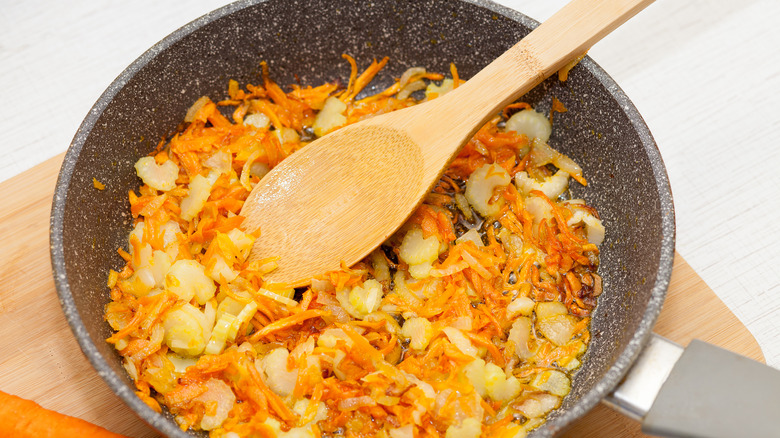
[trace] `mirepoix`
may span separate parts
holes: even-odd
[[[580,166],[556,149],[551,118],[523,102],[510,105],[481,128],[456,157],[437,184],[400,230],[361,262],[314,278],[310,287],[295,289],[265,281],[265,275],[277,268],[277,258],[246,261],[257,235],[242,230],[241,206],[254,185],[279,162],[314,139],[355,121],[438,97],[462,84],[453,65],[450,79],[421,67],[408,70],[389,87],[369,95],[364,89],[388,62],[375,60],[359,75],[355,61],[345,55],[352,68],[348,85],[291,86],[287,92],[271,80],[264,63],[262,85],[229,83],[225,99],[200,98],[188,111],[178,132],[136,163],[135,170],[142,184],[128,195],[134,226],[120,252],[125,266],[107,273],[111,299],[104,314],[114,333],[107,341],[116,347],[141,399],[158,411],[166,406],[182,429],[205,430],[213,437],[302,437],[335,436],[405,438],[522,437],[542,423],[568,393],[589,341],[589,316],[603,287],[598,273],[599,250],[605,231],[597,212],[581,199],[569,199],[569,184],[587,184]]]

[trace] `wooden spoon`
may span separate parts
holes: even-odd
[[[396,231],[405,221],[439,178],[448,163],[477,130],[499,110],[521,96],[652,2],[652,0],[574,0],[460,87],[430,102],[372,118],[340,129],[313,142],[280,163],[254,187],[241,212],[246,230],[261,230],[250,256],[251,260],[278,256],[278,268],[266,277],[270,281],[296,286],[308,284],[313,276],[359,261]]]

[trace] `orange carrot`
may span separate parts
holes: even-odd
[[[0,436],[19,438],[89,438],[93,437],[120,438],[125,436],[113,433],[103,428],[78,418],[69,416],[43,408],[38,404],[30,400],[25,399],[0,391]]]
[[[274,332],[296,325],[308,319],[324,316],[329,313],[326,311],[314,309],[310,309],[276,321],[263,328],[263,329],[256,333],[256,337],[263,337]]]
[[[266,230],[239,230],[244,220],[239,214],[252,187],[274,166],[315,138],[310,130],[328,98],[337,97],[343,104],[344,125],[416,104],[415,99],[399,99],[400,80],[370,96],[355,100],[387,63],[387,58],[375,60],[361,73],[354,58],[344,54],[347,84],[291,85],[289,93],[271,80],[267,64],[262,63],[262,85],[229,83],[225,99],[214,102],[204,98],[173,137],[162,140],[152,155],[159,166],[169,161],[179,168],[174,188],[163,192],[145,184],[128,193],[131,214],[143,227],[118,251],[127,264],[108,275],[111,303],[105,307],[106,320],[115,332],[108,340],[135,369],[137,395],[155,410],[170,407],[181,427],[197,429],[205,414],[223,405],[212,402],[228,389],[211,379],[225,382],[236,398],[228,416],[213,433],[235,432],[242,436],[273,437],[276,420],[283,430],[306,423],[326,412],[325,418],[311,425],[314,436],[341,430],[356,436],[376,436],[382,429],[412,426],[415,437],[438,437],[458,412],[475,417],[481,412],[483,432],[500,434],[516,427],[513,416],[496,417],[511,401],[491,401],[477,396],[462,370],[475,359],[460,347],[475,346],[485,359],[522,379],[579,356],[590,337],[588,316],[602,287],[594,283],[598,247],[587,242],[585,228],[579,223],[567,224],[580,208],[598,217],[595,208],[552,200],[540,192],[527,193],[511,184],[494,191],[490,202],[503,199],[499,213],[485,217],[477,239],[456,239],[476,223],[463,199],[463,188],[474,171],[486,164],[497,164],[513,178],[522,171],[534,179],[549,176],[551,169],[534,163],[528,138],[498,125],[517,110],[532,108],[527,103],[512,103],[475,133],[399,233],[386,241],[379,255],[321,275],[306,291],[268,282],[266,275],[278,267],[278,257],[247,261],[249,240]],[[198,262],[217,289],[204,306],[199,296],[184,307],[193,323],[194,340],[211,347],[179,379],[172,375],[175,331],[164,331],[169,309],[183,301],[171,292],[156,267],[164,270],[167,262],[157,251],[149,262],[147,245],[168,255],[172,264],[182,260]],[[561,302],[577,320],[571,344],[557,347],[532,330],[534,357],[519,361],[506,337],[517,316],[506,307],[518,297]],[[420,228],[425,238],[433,236],[439,241],[435,254],[426,248],[425,265],[401,254],[403,236],[408,228]],[[181,217],[184,210],[194,210],[183,201],[193,195],[192,178],[209,175],[208,195],[189,221]],[[222,332],[228,322],[230,337],[214,353],[212,341],[196,335]],[[287,370],[299,370],[295,381],[278,367],[277,349],[287,349]],[[154,267],[154,289],[147,291],[141,265]],[[438,81],[443,75],[419,70],[409,80]],[[542,198],[545,217],[530,214],[533,198]],[[291,410],[292,403],[308,396],[310,401],[303,414]],[[464,332],[458,341],[442,331],[447,326]],[[462,82],[454,65],[449,66],[455,88]],[[241,318],[238,330],[225,314]],[[524,381],[519,401],[532,389]],[[144,279],[142,287],[134,287],[129,279]],[[440,395],[445,406],[436,409]],[[553,111],[564,108],[555,101]],[[263,288],[280,296],[262,293]]]

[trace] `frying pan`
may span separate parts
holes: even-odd
[[[469,78],[529,32],[538,23],[517,12],[483,0],[393,0],[369,2],[344,0],[243,0],[215,11],[177,30],[133,62],[107,89],[84,119],[65,157],[56,188],[51,217],[51,252],[56,286],[67,319],[85,355],[112,390],[146,422],[169,437],[193,436],[180,430],[168,413],[156,414],[134,395],[134,386],[121,365],[119,354],[105,340],[112,333],[103,318],[103,306],[109,301],[106,280],[109,269],[119,270],[124,263],[115,250],[124,246],[132,224],[126,194],[140,185],[133,168],[135,161],[150,152],[161,138],[171,133],[194,101],[205,94],[215,101],[225,95],[229,78],[244,84],[261,82],[260,61],[267,60],[273,79],[280,84],[312,84],[348,78],[349,68],[340,55],[347,52],[362,64],[387,55],[391,61],[365,93],[384,88],[409,67],[418,66],[445,73],[454,61],[462,78]],[[674,252],[674,212],[669,184],[660,154],[643,119],[619,87],[595,62],[586,57],[571,73],[566,83],[551,77],[522,98],[541,112],[549,112],[554,96],[569,110],[556,116],[550,143],[582,165],[590,186],[571,188],[573,197],[581,197],[597,208],[607,228],[600,268],[605,290],[592,317],[592,338],[582,366],[574,377],[571,393],[532,437],[551,437],[595,406],[616,388],[649,340],[669,283]],[[105,191],[93,189],[93,177],[105,184]]]

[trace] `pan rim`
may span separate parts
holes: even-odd
[[[89,335],[76,306],[69,284],[65,264],[63,234],[64,214],[67,192],[81,151],[98,119],[122,88],[146,65],[174,44],[205,26],[226,16],[269,0],[240,0],[208,13],[176,30],[151,47],[128,66],[107,88],[89,111],[70,144],[62,165],[54,193],[50,221],[50,253],[56,290],[67,321],[82,351],[98,374],[116,395],[120,397],[141,419],[160,432],[171,437],[184,438],[193,436],[178,428],[174,422],[153,410],[138,398],[100,353]],[[621,353],[598,382],[571,407],[548,421],[533,433],[535,437],[553,436],[584,415],[618,385],[651,337],[653,327],[661,310],[670,281],[675,252],[675,223],[673,201],[668,178],[660,152],[643,118],[628,97],[612,78],[589,56],[580,62],[604,87],[626,115],[638,136],[652,168],[660,202],[661,228],[662,235],[657,276],[639,326]],[[519,12],[488,0],[460,0],[501,15],[531,29],[538,26],[538,22]]]

